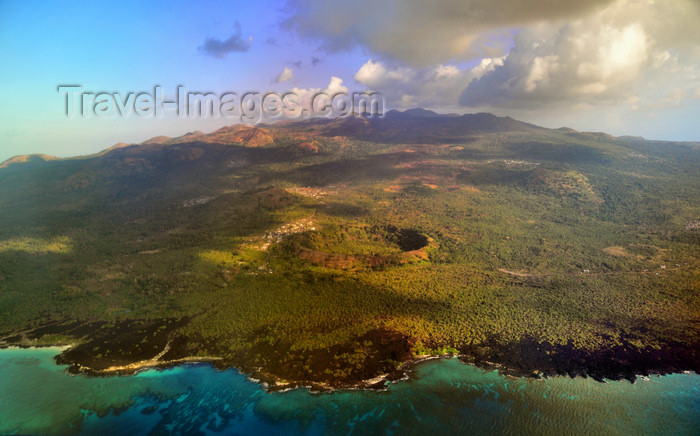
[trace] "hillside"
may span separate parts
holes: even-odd
[[[157,137],[139,144],[123,144],[87,158],[54,160],[44,157],[17,159],[0,166],[0,345],[37,345],[79,343],[59,357],[79,372],[131,372],[143,365],[172,364],[188,359],[214,359],[220,367],[234,366],[281,387],[296,384],[347,386],[390,372],[419,355],[453,352],[476,364],[498,363],[521,374],[577,374],[618,378],[651,372],[700,371],[700,224],[700,144],[673,143],[541,127],[489,114],[443,115],[423,110],[387,113],[384,118],[314,119],[296,123],[226,127],[208,134],[196,132],[177,138]]]
[[[32,155],[20,155],[12,157],[6,160],[0,164],[0,168],[6,168],[15,165],[19,164],[30,165],[46,162],[59,159],[58,157],[42,154],[36,154]]]

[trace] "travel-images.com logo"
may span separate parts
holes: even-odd
[[[59,85],[56,90],[65,97],[65,115],[70,118],[80,117],[84,118],[145,117],[160,118],[173,115],[182,118],[231,118],[247,124],[253,124],[264,121],[297,120],[315,117],[340,117],[355,114],[360,114],[370,117],[384,117],[384,100],[380,94],[369,91],[348,93],[344,92],[331,94],[321,91],[300,93],[254,92],[239,93],[233,92],[216,93],[210,92],[188,92],[184,86],[178,86],[175,95],[170,96],[163,93],[162,87],[155,85],[152,92],[130,92],[123,94],[116,92],[99,92],[85,91],[81,85]]]

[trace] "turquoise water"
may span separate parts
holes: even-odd
[[[418,366],[412,379],[391,384],[384,392],[353,391],[313,394],[303,389],[269,394],[235,370],[217,371],[207,364],[188,365],[164,370],[149,370],[133,376],[96,378],[69,375],[52,360],[58,349],[0,349],[0,434],[216,434],[428,434],[432,432],[480,434],[625,434],[700,434],[700,374],[679,374],[663,377],[653,377],[648,381],[599,383],[589,379],[557,377],[545,380],[515,379],[463,364],[455,359],[429,361]]]

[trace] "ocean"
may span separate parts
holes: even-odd
[[[267,393],[260,385],[234,369],[219,371],[208,364],[191,364],[161,370],[153,369],[130,376],[91,377],[67,374],[66,367],[56,365],[52,358],[61,351],[56,348],[22,349],[0,349],[0,434],[127,434],[131,435],[188,434],[216,435],[317,434],[510,434],[595,435],[616,434],[685,435],[700,434],[700,375],[693,373],[651,377],[647,380],[598,382],[582,378],[554,377],[541,380],[507,377],[497,372],[463,364],[458,359],[437,359],[418,364],[408,379],[390,383],[384,391],[347,390],[315,394],[301,388],[285,392]]]

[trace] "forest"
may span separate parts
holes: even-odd
[[[190,357],[216,357],[216,365],[236,367],[272,383],[346,386],[393,371],[418,356],[454,353],[473,363],[497,363],[523,374],[562,373],[618,378],[637,374],[700,369],[700,225],[700,144],[664,142],[543,128],[491,116],[425,118],[399,113],[378,121],[359,117],[256,127],[233,126],[214,132],[117,147],[92,156],[60,159],[20,159],[0,166],[0,346],[72,344],[59,361],[95,371],[160,356],[162,364]],[[264,144],[245,141],[265,136]]]

